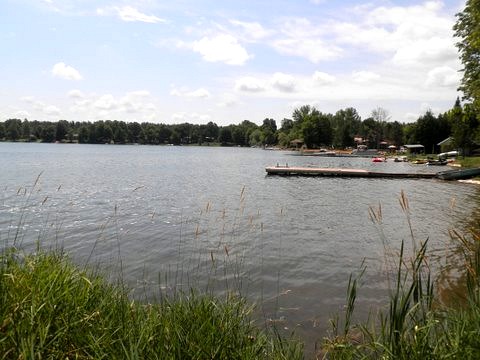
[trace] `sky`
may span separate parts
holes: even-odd
[[[249,120],[260,125],[265,118],[274,118],[280,126],[282,119],[291,117],[296,108],[308,104],[325,113],[332,113],[348,107],[354,107],[364,120],[374,109],[383,108],[388,112],[390,121],[412,122],[429,110],[436,114],[449,110],[460,95],[457,91],[462,74],[452,29],[456,14],[464,8],[465,0],[422,1],[378,0],[363,1],[307,0],[169,0],[0,0],[0,121],[12,118],[46,121],[82,121],[115,120],[173,124],[182,123],[205,124],[210,121],[222,126]]]

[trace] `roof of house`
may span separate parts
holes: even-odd
[[[454,137],[448,137],[437,144],[438,146],[450,144],[452,142],[453,138]]]
[[[411,145],[403,145],[405,148],[410,149],[422,149],[425,147],[422,145],[418,144],[415,144]]]

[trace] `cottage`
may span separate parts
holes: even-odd
[[[419,144],[414,144],[412,145],[404,145],[402,146],[406,149],[407,153],[414,155],[419,154],[424,154],[425,152],[424,146]]]

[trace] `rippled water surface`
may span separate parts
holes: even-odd
[[[449,245],[448,229],[459,226],[477,204],[479,196],[478,188],[472,185],[436,180],[278,177],[266,176],[265,166],[280,164],[371,169],[399,172],[435,171],[439,169],[405,163],[372,163],[370,159],[358,158],[302,157],[286,152],[236,148],[125,146],[0,143],[0,239],[3,244],[18,244],[31,249],[37,240],[48,246],[64,246],[80,264],[87,261],[121,275],[134,290],[131,296],[155,296],[160,289],[192,285],[203,287],[208,283],[217,288],[241,286],[243,293],[259,303],[266,317],[279,322],[283,328],[293,329],[308,342],[307,348],[324,335],[331,315],[343,308],[349,273],[358,270],[364,259],[367,266],[359,296],[359,305],[382,305],[385,286],[383,279],[384,239],[388,247],[397,248],[403,239],[409,247],[411,240],[406,218],[398,202],[402,189],[408,197],[414,233],[419,241],[429,238],[431,253],[440,263]],[[377,209],[381,206],[382,227],[369,220],[369,207]]]

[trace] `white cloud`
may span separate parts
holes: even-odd
[[[22,118],[26,119],[30,118],[30,113],[28,111],[22,110],[20,110],[16,112],[15,111],[14,116],[15,118],[22,119]]]
[[[272,35],[273,31],[265,29],[262,25],[257,22],[244,22],[237,20],[230,20],[230,23],[235,26],[239,27],[243,29],[243,35],[247,41],[255,41],[263,39],[268,37]]]
[[[398,49],[393,58],[394,64],[405,66],[423,64],[442,63],[456,59],[458,55],[452,39],[447,40],[439,38],[431,38],[427,39],[415,40]]]
[[[281,25],[281,30],[282,36],[272,42],[273,48],[279,52],[286,55],[301,57],[305,58],[314,63],[318,63],[322,61],[328,61],[336,59],[342,56],[343,50],[333,42],[329,43],[323,39],[325,36],[325,30],[318,26],[313,25],[309,20],[302,18],[296,18],[288,20]]]
[[[67,95],[69,98],[80,99],[84,98],[85,97],[84,93],[79,90],[74,89],[74,90],[69,91]]]
[[[60,115],[61,113],[60,109],[58,107],[51,105],[47,106],[45,106],[42,110],[45,114],[50,115]]]
[[[33,103],[34,101],[34,97],[32,96],[24,96],[19,99],[21,100],[28,103]]]
[[[147,15],[139,11],[135,8],[130,6],[125,6],[121,7],[115,7],[113,8],[117,14],[120,19],[127,22],[135,22],[156,23],[160,23],[165,22],[165,20],[153,15]],[[108,8],[103,9],[97,9],[97,14],[101,15],[105,15],[110,12]]]
[[[205,37],[193,43],[193,51],[201,54],[204,60],[211,62],[223,62],[229,65],[242,65],[251,58],[245,48],[241,46],[236,38],[228,34],[221,34],[213,37]]]
[[[56,64],[52,68],[51,72],[53,76],[67,80],[81,80],[82,78],[81,74],[74,68],[65,64],[66,63],[60,62]]]
[[[314,63],[318,63],[322,61],[330,61],[339,58],[343,51],[338,47],[333,45],[329,45],[325,42],[319,39],[281,39],[283,40],[278,40],[273,43],[274,48],[279,52],[286,55],[303,57]]]
[[[193,91],[189,91],[187,90],[175,88],[171,90],[170,94],[174,96],[184,97],[197,98],[207,98],[212,97],[210,93],[207,89],[201,88],[198,89]]]
[[[333,29],[334,38],[339,44],[352,45],[363,52],[367,49],[381,54],[386,59],[393,60],[394,65],[405,66],[426,67],[448,61],[455,61],[457,57],[453,36],[452,27],[454,23],[453,17],[442,13],[443,2],[437,1],[430,1],[419,5],[405,6],[358,7],[352,10],[352,17],[359,20],[355,22],[331,22],[328,26]]]
[[[236,81],[235,88],[237,90],[247,92],[261,92],[266,90],[266,87],[263,81],[260,80],[253,77],[242,77]]]
[[[409,112],[404,115],[405,120],[407,120],[407,122],[415,122],[420,117],[420,113],[413,113]]]
[[[173,123],[182,123],[187,122],[197,124],[204,124],[210,121],[211,120],[211,116],[206,114],[201,114],[194,112],[189,113],[185,112],[179,112],[172,115],[172,119]]]
[[[109,110],[113,109],[117,107],[117,103],[112,94],[106,94],[102,96],[99,99],[94,102],[93,106],[96,108],[104,110]]]
[[[365,83],[380,79],[380,75],[377,74],[373,72],[367,71],[355,71],[357,72],[353,72],[352,77],[353,81],[361,83]]]
[[[221,96],[221,101],[216,105],[219,107],[232,107],[240,103],[236,96],[232,94],[226,93]]]
[[[128,96],[130,97],[143,98],[151,96],[151,93],[147,90],[138,90],[136,91],[128,92],[127,95]]]
[[[461,77],[458,71],[456,71],[450,67],[446,66],[441,66],[433,69],[428,72],[427,77],[425,84],[428,87],[458,87]]]
[[[326,73],[317,71],[316,70],[312,77],[315,82],[316,83],[322,85],[327,85],[331,84],[335,82],[335,77]]]
[[[294,77],[290,75],[278,72],[273,75],[271,83],[273,87],[283,92],[291,92],[295,91],[295,87],[296,85]]]

